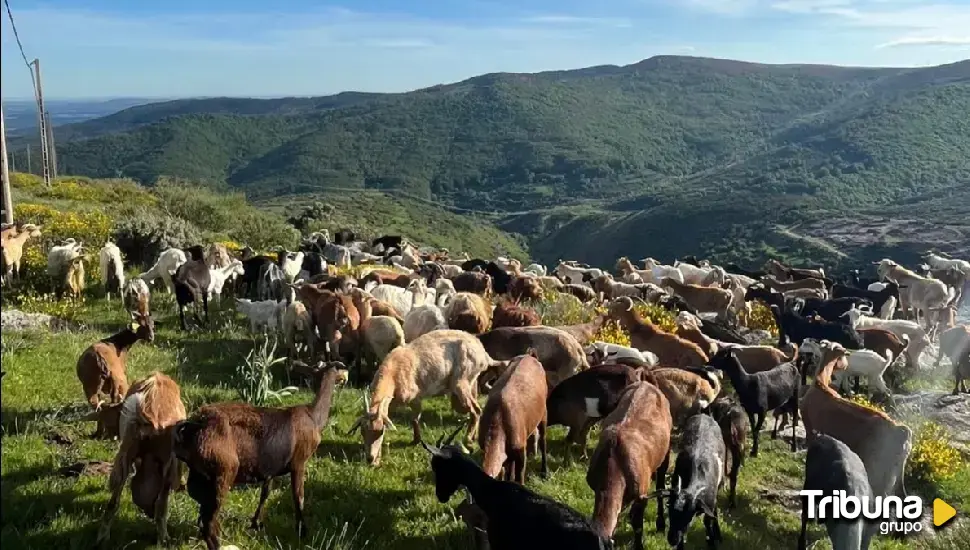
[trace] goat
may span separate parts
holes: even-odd
[[[212,243],[205,250],[204,258],[207,265],[210,269],[215,269],[225,267],[231,263],[233,259],[225,245],[218,243]]]
[[[952,393],[955,395],[961,391],[965,393],[970,393],[970,388],[967,384],[967,380],[970,379],[970,349],[966,349],[957,360],[954,367],[955,386]]]
[[[492,278],[483,272],[469,272],[465,271],[451,279],[455,290],[459,292],[467,292],[485,296],[492,292]]]
[[[585,351],[587,361],[591,364],[597,364],[609,359],[614,361],[618,359],[631,359],[648,366],[655,366],[659,363],[656,356],[649,352],[642,352],[634,348],[619,345],[610,343],[596,341],[586,346]]]
[[[65,289],[69,290],[74,296],[78,296],[83,288],[84,270],[83,259],[81,255],[82,243],[77,242],[73,239],[69,239],[63,244],[52,247],[48,254],[47,261],[47,274],[52,278],[57,298],[61,297]]]
[[[597,294],[593,289],[587,286],[578,284],[564,284],[560,290],[560,292],[572,295],[579,299],[582,303],[588,303],[597,299]]]
[[[683,367],[667,368],[654,368],[649,371],[653,381],[660,389],[667,399],[674,424],[679,426],[685,419],[698,412],[705,410],[716,398],[721,390],[721,385],[719,375],[716,370],[706,367]]]
[[[685,300],[692,308],[699,312],[715,312],[719,318],[726,319],[735,296],[732,292],[722,288],[701,286],[693,284],[682,284],[670,278],[663,278],[660,283],[662,287],[668,289]]]
[[[613,546],[609,540],[598,535],[589,521],[574,510],[548,498],[537,494],[519,484],[495,479],[488,475],[456,446],[440,442],[435,446],[422,442],[422,446],[431,454],[431,467],[434,479],[436,496],[439,502],[445,503],[462,487],[466,488],[472,501],[484,517],[480,522],[486,524],[488,545],[494,549],[529,548],[555,548],[559,550],[612,550]],[[447,442],[454,438],[456,431]]]
[[[800,372],[796,364],[797,352],[793,360],[766,371],[750,374],[746,372],[732,349],[728,348],[718,353],[711,361],[712,366],[726,373],[738,394],[740,402],[749,418],[749,422],[753,430],[753,442],[751,457],[757,456],[759,447],[759,437],[767,411],[792,410],[795,416],[792,426],[792,434],[791,449],[793,453],[796,449],[794,429],[798,422],[798,394],[800,383]],[[777,437],[778,427],[778,417],[771,437]]]
[[[602,270],[594,268],[583,268],[570,265],[560,260],[557,266],[552,272],[566,283],[583,284],[604,274]]]
[[[673,367],[684,366],[697,366],[706,364],[708,359],[705,353],[694,343],[659,329],[648,320],[643,318],[633,308],[633,301],[627,297],[621,297],[610,303],[609,310],[610,317],[618,321],[624,329],[630,333],[631,342],[634,347],[642,351],[649,351],[657,355],[660,365]]]
[[[297,356],[296,341],[297,334],[301,334],[305,344],[308,348],[309,358],[315,358],[315,334],[313,322],[309,312],[306,307],[302,302],[295,301],[285,306],[282,317],[282,324],[284,339],[290,358]]]
[[[502,300],[496,307],[492,313],[492,328],[523,326],[537,326],[541,324],[541,320],[535,311],[520,306],[516,303],[506,300]]]
[[[329,364],[318,372],[319,382],[313,403],[286,408],[264,408],[242,403],[221,403],[203,406],[190,419],[177,423],[174,428],[174,452],[177,458],[187,464],[189,471],[187,487],[189,496],[200,505],[199,521],[201,536],[209,550],[219,549],[219,512],[230,490],[234,485],[245,482],[261,482],[262,486],[259,502],[251,523],[253,529],[261,527],[266,500],[269,495],[273,478],[290,473],[298,535],[303,538],[306,528],[303,516],[304,500],[304,483],[308,459],[314,454],[321,440],[320,432],[328,424],[334,387],[339,381],[346,381],[346,370],[339,369],[343,364]]]
[[[610,538],[615,530],[620,512],[631,502],[630,521],[634,535],[634,549],[643,550],[643,516],[649,497],[649,486],[652,477],[656,477],[658,511],[656,524],[658,531],[664,531],[665,523],[662,496],[665,475],[669,465],[672,422],[666,396],[654,385],[644,381],[628,385],[615,410],[603,420],[599,442],[591,459],[586,479],[595,496],[592,525],[602,538]]]
[[[2,244],[3,250],[3,258],[5,267],[4,278],[20,278],[20,268],[23,255],[23,247],[28,240],[33,237],[38,238],[42,235],[42,226],[27,223],[21,226],[17,226],[15,230],[5,232]]]
[[[173,278],[181,328],[187,330],[184,311],[186,306],[193,304],[197,307],[201,300],[205,316],[204,323],[207,327],[209,323],[208,300],[208,290],[211,282],[209,270],[204,260],[204,252],[201,246],[196,245],[188,249],[192,259],[179,266]],[[203,322],[196,309],[193,314],[197,323]]]
[[[970,262],[964,260],[945,258],[935,253],[929,252],[924,257],[925,260],[930,267],[934,269],[941,270],[949,268],[953,268],[965,274],[970,275]]]
[[[898,283],[890,282],[881,290],[877,291],[867,290],[863,290],[859,288],[836,284],[832,288],[832,295],[833,299],[849,298],[861,298],[871,301],[872,305],[873,311],[878,312],[880,317],[884,319],[892,319],[896,305],[900,298],[900,287]]]
[[[922,312],[929,328],[929,314],[931,309],[945,307],[949,301],[949,292],[945,284],[938,280],[924,278],[888,259],[884,259],[877,263],[877,272],[881,278],[898,284],[903,291],[900,295],[900,307],[904,313],[908,312],[909,306],[913,307],[916,321],[920,322],[920,312]]]
[[[454,409],[469,415],[467,441],[474,441],[482,409],[475,399],[477,378],[486,370],[504,368],[508,362],[493,360],[477,338],[465,332],[454,330],[440,330],[426,334],[407,344],[391,351],[381,364],[370,387],[370,398],[363,413],[347,434],[359,429],[363,436],[366,459],[373,466],[379,465],[382,445],[386,428],[395,429],[388,415],[392,404],[409,405],[413,413],[412,426],[415,442],[421,441],[420,420],[422,399],[450,393]]]
[[[165,544],[167,539],[168,500],[171,491],[177,487],[179,480],[178,462],[174,455],[172,434],[175,424],[185,419],[186,413],[177,383],[169,377],[159,372],[154,372],[146,378],[137,382],[131,387],[122,403],[115,407],[120,415],[119,424],[121,444],[113,463],[109,482],[110,498],[102,518],[97,540],[100,545],[109,539],[111,525],[119,507],[121,493],[134,466],[136,471],[131,484],[132,500],[143,512],[155,520],[158,544]],[[106,408],[99,412],[111,414]]]
[[[292,255],[287,254],[281,266],[280,266],[284,279],[288,283],[292,283],[297,279],[303,269],[305,253],[301,251]]]
[[[215,268],[211,267],[209,269],[210,278],[207,293],[210,298],[220,299],[224,287],[226,282],[244,274],[244,268],[242,262],[238,260],[233,260],[225,266]]]
[[[669,519],[668,544],[680,550],[684,549],[684,538],[695,516],[702,514],[709,547],[715,548],[722,538],[717,515],[717,494],[723,482],[726,459],[726,447],[718,423],[707,414],[698,414],[689,418],[683,426],[679,447],[672,474],[668,508]]]
[[[744,461],[744,453],[746,442],[750,429],[749,420],[743,408],[730,397],[722,396],[715,400],[706,411],[717,421],[721,430],[722,436],[727,449],[730,453],[730,470],[728,474],[730,481],[730,488],[729,505],[732,509],[736,504],[736,490],[739,473]]]
[[[939,350],[934,368],[939,366],[944,356],[948,358],[953,366],[957,365],[962,354],[966,352],[970,347],[970,325],[960,325],[942,332],[939,338]]]
[[[538,444],[542,455],[541,476],[546,477],[548,473],[546,438],[546,402],[548,395],[543,366],[539,361],[535,349],[530,349],[526,354],[512,359],[504,373],[496,381],[483,408],[479,424],[479,445],[484,454],[483,469],[488,476],[495,477],[504,469],[506,480],[514,481],[525,484],[526,453],[528,442],[533,433],[538,433]]]
[[[154,338],[154,322],[150,316],[134,311],[131,315],[131,324],[112,336],[103,339],[89,346],[80,356],[76,365],[76,373],[81,384],[87,401],[95,409],[100,409],[102,405],[101,394],[107,395],[110,403],[120,403],[128,390],[126,371],[127,356],[132,346],[139,341],[152,342]],[[105,435],[100,432],[95,435]]]
[[[868,479],[865,466],[859,456],[844,443],[830,436],[822,434],[815,437],[808,447],[806,456],[804,490],[816,492],[821,495],[829,495],[841,491],[843,495],[861,499],[871,499],[873,495]],[[833,550],[868,550],[876,523],[868,524],[861,516],[854,520],[842,519],[837,521],[830,518],[825,523]],[[808,510],[808,499],[802,502],[801,527],[798,546],[798,550],[807,550],[806,533],[809,515]],[[816,510],[816,517],[826,517],[819,504],[820,509]]]
[[[99,252],[99,262],[101,281],[105,289],[107,299],[110,301],[110,297],[113,292],[120,295],[125,285],[125,277],[123,263],[120,249],[112,241],[107,241]]]
[[[150,284],[157,279],[161,279],[165,286],[166,291],[170,293],[174,292],[174,285],[173,278],[179,267],[187,261],[185,252],[177,248],[168,248],[162,252],[154,265],[147,271],[137,276],[139,278]]]
[[[579,371],[588,368],[585,352],[577,340],[567,333],[556,328],[541,326],[532,326],[528,327],[508,327],[498,328],[480,335],[479,339],[490,356],[499,360],[510,360],[527,352],[530,348],[534,348],[547,374],[548,384],[551,390],[560,382]]]
[[[248,299],[241,299],[237,298],[235,303],[237,311],[249,320],[250,330],[253,334],[262,331],[275,331],[282,327],[282,317],[284,312],[287,307],[285,303],[281,303],[274,300],[252,301]]]
[[[770,308],[779,327],[779,347],[783,347],[788,341],[800,345],[805,339],[826,340],[837,342],[849,349],[862,349],[861,338],[853,325],[847,325],[840,323],[834,323],[822,320],[810,320],[802,317],[787,307],[782,312],[777,305],[771,305]]]
[[[847,367],[835,374],[835,381],[838,386],[843,387],[842,383],[847,375],[856,376],[863,376],[867,378],[871,390],[888,396],[890,392],[882,376],[886,370],[894,361],[895,357],[890,351],[886,357],[870,350],[863,349],[850,352],[847,356]],[[821,357],[823,353],[818,342],[807,338],[802,345],[801,351]],[[908,338],[905,338],[906,343],[908,346]]]
[[[843,399],[829,387],[835,367],[844,368],[847,349],[832,342],[820,342],[823,351],[822,366],[814,381],[802,398],[800,407],[809,445],[818,434],[825,434],[840,440],[856,453],[865,465],[870,485],[874,496],[887,496],[891,494],[905,495],[903,479],[906,463],[912,447],[912,432],[907,426],[898,424],[884,413]]]
[[[587,457],[587,435],[592,426],[610,414],[615,408],[626,387],[640,380],[639,371],[632,367],[620,364],[603,364],[594,366],[565,379],[549,393],[546,405],[549,426],[564,425],[568,427],[569,431],[566,437],[567,453],[574,444],[580,446],[582,459]]]
[[[795,281],[787,282],[780,281],[770,276],[765,276],[760,281],[773,290],[784,293],[797,290],[816,290],[825,293],[827,289],[824,281],[820,279],[808,278]]]
[[[884,320],[867,316],[860,310],[853,308],[844,315],[849,319],[851,326],[857,329],[882,328],[890,331],[902,340],[906,337],[909,341],[908,357],[910,366],[918,369],[920,355],[930,345],[930,341],[926,333],[917,322],[902,320]]]
[[[795,281],[810,279],[823,280],[821,281],[826,282],[825,274],[823,268],[815,269],[793,268],[785,265],[778,261],[773,259],[768,259],[763,267],[764,271],[782,281],[790,280]]]
[[[270,262],[262,265],[260,269],[257,285],[257,296],[260,301],[271,300],[281,301],[285,299],[287,278],[282,269],[278,264]]]
[[[517,301],[539,301],[542,297],[543,289],[541,284],[538,279],[530,277],[525,277],[519,276],[512,279],[507,288],[509,297]]]
[[[405,335],[401,323],[395,318],[388,316],[372,316],[371,301],[364,300],[357,306],[360,317],[360,333],[362,344],[374,361],[374,365],[379,365],[392,350],[405,344]]]
[[[595,336],[606,324],[611,319],[606,315],[599,315],[590,322],[573,325],[559,326],[557,328],[569,334],[582,344],[586,344],[593,340]]]
[[[492,314],[491,310],[486,303],[479,295],[460,291],[444,309],[443,314],[450,329],[460,330],[477,335],[487,331],[491,323]]]
[[[145,315],[150,314],[150,292],[147,283],[142,279],[136,277],[127,281],[123,291],[123,303],[126,311],[131,312],[136,311]]]

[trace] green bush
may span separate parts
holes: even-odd
[[[203,233],[192,223],[181,218],[168,216],[145,210],[133,216],[118,221],[114,230],[114,239],[130,264],[149,266],[153,264],[160,252],[169,247],[183,247],[206,242]]]

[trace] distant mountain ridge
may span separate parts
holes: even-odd
[[[550,240],[557,230],[588,218],[590,230],[611,226],[611,241],[638,249],[636,220],[646,232],[690,223],[691,230],[660,245],[665,252],[698,248],[726,254],[754,255],[773,242],[774,228],[823,212],[852,213],[908,203],[931,204],[922,198],[957,192],[970,182],[970,61],[928,68],[864,68],[811,65],[770,65],[706,58],[659,56],[626,66],[603,66],[530,74],[494,73],[405,93],[387,94],[347,93],[318,98],[181,100],[133,107],[106,117],[58,128],[58,154],[66,172],[102,177],[125,175],[150,183],[162,174],[244,189],[255,198],[361,189],[396,190],[430,200],[507,217],[505,227],[530,235],[542,258],[562,253],[606,254],[604,247],[580,248],[575,239]],[[741,242],[725,249],[719,242],[737,225]]]

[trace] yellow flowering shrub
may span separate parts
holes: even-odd
[[[675,314],[666,309],[661,306],[654,304],[650,304],[636,303],[634,310],[643,318],[648,319],[659,328],[667,332],[676,333],[676,318]]]
[[[862,394],[856,394],[845,398],[849,401],[864,407],[881,412],[886,413],[885,409],[880,405],[871,401],[866,395]]]
[[[950,443],[951,437],[945,428],[932,421],[923,423],[915,434],[912,451],[907,464],[908,474],[922,482],[931,483],[952,478],[957,472],[962,461],[961,453]]]
[[[86,312],[87,305],[83,295],[77,299],[66,296],[60,301],[56,300],[55,294],[49,293],[38,293],[32,290],[28,290],[16,297],[17,306],[20,310],[30,313],[37,313],[49,315],[58,319],[73,320],[79,317]]]
[[[760,301],[756,300],[751,303],[751,315],[746,315],[742,311],[742,316],[741,323],[753,330],[765,330],[773,336],[777,338],[779,331],[775,318],[769,307]]]
[[[558,326],[571,325],[589,322],[596,317],[596,310],[592,307],[583,303],[574,296],[553,290],[545,290],[542,301],[536,304],[535,309],[543,324],[549,326]]]
[[[19,172],[11,172],[9,175],[12,188],[29,189],[38,188],[43,185],[43,177],[32,174]]]
[[[630,336],[616,321],[610,320],[594,335],[592,341],[600,341],[628,347],[631,346]]]
[[[218,241],[215,243],[225,247],[228,252],[232,255],[236,255],[241,252],[244,246],[237,242],[230,240],[225,241]]]

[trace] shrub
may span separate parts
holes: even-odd
[[[558,326],[578,324],[588,322],[595,318],[596,313],[594,308],[584,304],[571,295],[552,290],[544,291],[542,302],[536,305],[536,311],[545,326]]]
[[[275,355],[277,344],[274,340],[271,348],[268,337],[258,348],[255,344],[242,364],[237,367],[234,381],[240,396],[243,400],[255,406],[265,406],[271,398],[279,401],[299,389],[295,387],[287,387],[277,391],[272,390],[273,380],[272,367],[285,361],[285,357]]]
[[[907,465],[908,474],[920,482],[932,484],[951,478],[956,474],[962,461],[961,453],[950,443],[951,436],[943,426],[931,421],[927,421],[916,430],[915,441]]]
[[[79,299],[67,298],[58,301],[52,293],[39,293],[29,288],[12,297],[12,302],[21,310],[28,313],[38,313],[45,314],[58,319],[69,320],[76,320],[87,312],[87,305],[83,294]],[[7,292],[3,298],[7,298]]]
[[[256,250],[263,250],[282,246],[292,250],[296,248],[300,241],[300,234],[295,228],[279,218],[270,214],[261,212],[253,208],[247,208],[245,211],[239,212],[234,220],[234,227],[228,231],[229,237],[236,241],[250,246]]]
[[[750,329],[753,330],[765,330],[774,337],[778,337],[779,331],[775,318],[769,307],[762,302],[756,300],[751,303],[751,314],[741,321]]]
[[[630,347],[631,343],[629,334],[615,321],[611,320],[606,323],[593,337],[592,341],[600,341],[623,346]]]
[[[228,232],[234,225],[234,219],[241,210],[248,208],[245,199],[242,195],[220,195],[208,189],[190,185],[173,180],[162,178],[153,189],[159,198],[161,207],[172,216],[190,221],[198,227],[213,232]]]
[[[674,314],[661,306],[654,304],[647,304],[637,303],[634,308],[643,318],[648,319],[657,327],[667,332],[676,333],[676,318]]]
[[[202,232],[192,223],[180,218],[155,214],[144,209],[137,215],[120,220],[114,228],[114,238],[116,243],[131,263],[148,267],[152,265],[162,251],[170,247],[182,248],[204,242]]]

